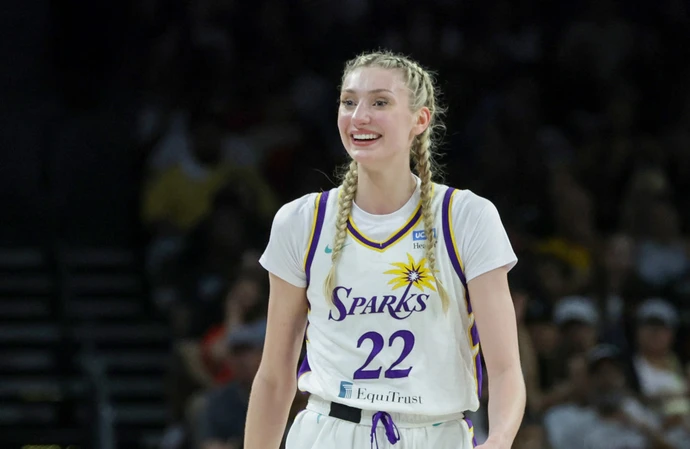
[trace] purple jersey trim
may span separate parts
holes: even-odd
[[[446,247],[452,265],[464,288],[466,304],[468,314],[472,314],[472,309],[469,291],[465,275],[462,269],[462,265],[452,235],[451,216],[452,198],[457,189],[452,188],[448,188],[444,196],[442,208],[442,220],[443,234]],[[483,371],[480,351],[475,358],[475,366],[477,374],[477,392],[478,398],[481,398],[482,393]],[[475,322],[473,322],[472,327],[470,331],[472,348],[480,344],[479,333]]]
[[[352,236],[363,244],[372,248],[382,250],[392,245],[398,241],[409,232],[412,227],[416,226],[422,216],[422,211],[420,206],[415,213],[405,226],[384,242],[375,242],[368,239],[359,232],[356,229],[353,225],[351,219],[348,219],[347,227]]]
[[[314,228],[312,231],[311,243],[309,248],[305,265],[305,270],[307,286],[309,286],[311,279],[311,268],[318,246],[325,218],[326,208],[329,195],[328,191],[320,193],[315,211],[316,217]]]

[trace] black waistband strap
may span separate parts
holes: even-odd
[[[358,408],[352,407],[339,403],[331,402],[330,407],[329,416],[347,421],[358,424],[361,422],[362,410]]]

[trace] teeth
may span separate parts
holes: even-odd
[[[355,134],[357,135],[353,135],[354,139],[359,140],[372,140],[377,138],[381,136],[374,134]]]

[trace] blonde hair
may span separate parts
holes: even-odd
[[[425,255],[430,272],[434,279],[444,312],[448,310],[449,300],[447,292],[436,275],[436,259],[435,250],[437,243],[437,236],[433,233],[434,215],[431,205],[432,197],[433,175],[437,170],[433,155],[438,131],[444,128],[440,118],[444,111],[439,106],[433,77],[431,73],[409,58],[389,52],[374,52],[360,55],[346,63],[342,79],[343,81],[355,69],[366,67],[374,67],[400,71],[410,92],[410,108],[414,113],[424,106],[429,109],[431,118],[429,125],[421,134],[415,137],[410,150],[411,159],[414,163],[414,168],[421,181],[421,208],[427,243],[425,249]],[[342,189],[339,197],[335,239],[331,256],[331,267],[324,284],[325,294],[329,301],[332,302],[332,293],[335,287],[336,265],[347,235],[347,225],[357,188],[358,166],[355,161],[351,161],[342,181]]]

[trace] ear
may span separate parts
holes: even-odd
[[[421,134],[427,129],[430,124],[431,119],[431,115],[430,111],[428,107],[422,107],[416,114],[416,118],[415,123],[413,127],[413,134],[416,136]]]

